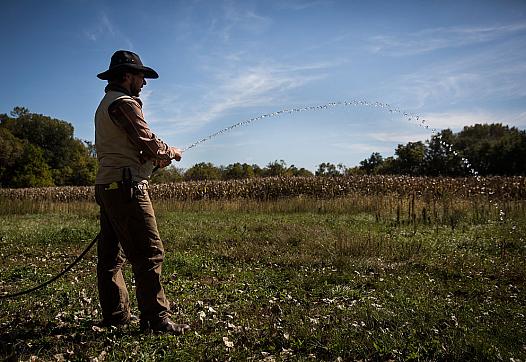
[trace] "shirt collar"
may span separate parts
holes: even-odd
[[[117,84],[108,84],[105,88],[105,92],[114,91],[123,93],[131,97],[138,102],[141,106],[142,108],[142,102],[139,97],[133,96],[132,96],[128,90],[121,86]]]
[[[128,90],[121,86],[117,84],[109,84],[105,87],[105,91],[106,93],[110,91],[115,91],[123,93],[129,96],[132,96]]]

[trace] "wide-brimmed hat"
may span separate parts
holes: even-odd
[[[111,79],[114,74],[120,73],[127,70],[131,70],[136,72],[140,72],[144,73],[144,77],[153,79],[158,78],[158,73],[151,68],[144,66],[137,54],[130,51],[118,50],[112,55],[109,67],[109,69],[97,75],[98,79],[107,80]]]

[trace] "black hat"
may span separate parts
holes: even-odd
[[[138,55],[130,51],[120,50],[114,53],[111,58],[110,65],[108,70],[97,75],[98,78],[104,80],[109,80],[113,75],[126,70],[133,70],[144,73],[144,78],[158,78],[158,73],[151,68],[144,66],[141,61]]]

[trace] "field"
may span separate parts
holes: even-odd
[[[140,333],[137,323],[124,328],[100,328],[95,324],[100,320],[95,275],[96,256],[93,250],[66,276],[45,289],[14,299],[0,299],[0,360],[83,360],[99,361],[218,360],[292,361],[485,360],[526,361],[526,188],[524,178],[461,179],[371,178],[211,182],[156,186],[152,189],[159,227],[167,251],[163,271],[165,290],[172,304],[173,320],[190,323],[193,331],[182,336]],[[21,290],[47,280],[74,259],[98,232],[97,207],[91,200],[93,189],[0,190],[0,294]],[[131,267],[125,267],[134,313],[138,313],[135,300]]]

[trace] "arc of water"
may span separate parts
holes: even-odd
[[[185,152],[213,138],[239,127],[245,126],[262,119],[274,117],[278,117],[283,115],[308,111],[315,111],[344,106],[357,106],[372,107],[384,109],[392,114],[398,114],[404,117],[406,120],[411,122],[416,121],[416,125],[430,131],[432,136],[439,134],[439,130],[431,126],[428,121],[421,116],[417,114],[407,112],[383,102],[372,102],[365,100],[350,100],[348,101],[342,101],[330,102],[325,104],[301,107],[299,108],[285,109],[262,115],[239,122],[222,129],[183,148],[181,152]],[[458,153],[451,144],[442,139],[440,143],[445,150],[456,157],[460,158],[462,164],[468,171],[472,175],[476,178],[479,183],[483,181],[478,171],[476,171],[470,161]],[[498,210],[500,222],[504,222],[506,217],[504,210],[500,207],[496,201],[490,198],[489,202]]]
[[[218,131],[185,147],[182,152],[184,152],[215,137],[228,132],[235,128],[241,127],[262,119],[273,117],[278,117],[283,115],[308,111],[314,111],[321,110],[343,106],[367,106],[387,109],[391,113],[397,113],[402,114],[411,120],[413,118],[408,113],[384,103],[378,102],[371,102],[364,100],[351,100],[349,101],[345,101],[331,102],[326,104],[302,107],[299,108],[285,109],[262,115],[239,122]],[[419,116],[415,116],[417,120],[421,118]],[[426,129],[430,129],[428,125],[425,125]],[[426,122],[423,118],[421,122]]]

